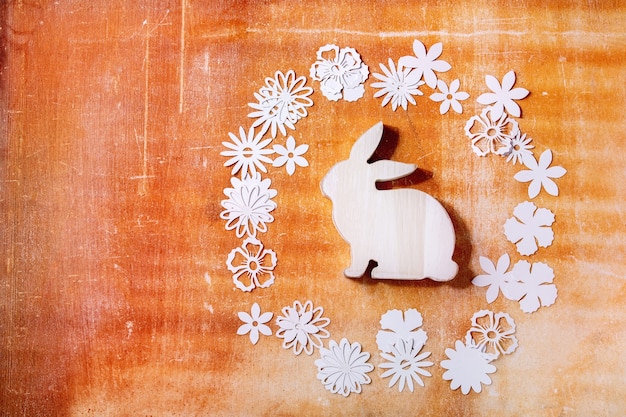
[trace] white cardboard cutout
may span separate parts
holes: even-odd
[[[363,134],[352,147],[349,159],[338,163],[328,172],[321,183],[322,191],[333,203],[333,221],[338,231],[351,247],[351,264],[343,273],[349,277],[361,277],[365,272],[371,259],[379,264],[371,272],[372,278],[415,280],[430,278],[436,281],[447,281],[454,278],[459,267],[452,259],[455,243],[455,232],[449,215],[438,201],[424,192],[414,189],[377,190],[375,182],[398,179],[411,173],[416,169],[416,165],[387,160],[381,160],[371,163],[367,162],[379,145],[383,131],[383,123],[379,122]]]

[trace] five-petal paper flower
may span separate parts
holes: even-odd
[[[244,241],[241,247],[233,249],[229,254],[226,263],[228,268],[233,274],[233,281],[236,287],[246,292],[251,291],[257,287],[262,288],[266,288],[270,286],[274,283],[275,277],[273,271],[276,265],[277,259],[275,252],[273,250],[265,249],[262,243],[257,239],[253,237],[248,237]]]
[[[341,48],[335,45],[329,44],[320,48],[317,52],[317,61],[310,67],[310,77],[315,80],[320,81],[322,94],[330,100],[336,101],[343,97],[347,101],[355,101],[361,98],[365,92],[363,83],[367,78],[369,74],[368,67],[363,64],[360,56],[355,49],[349,47]]]
[[[481,256],[479,259],[480,264],[486,274],[476,276],[472,281],[473,285],[480,287],[488,286],[486,293],[486,299],[488,303],[493,303],[501,290],[506,298],[515,301],[519,300],[523,294],[520,285],[515,279],[511,271],[507,272],[510,265],[510,258],[508,254],[503,254],[499,259],[496,267],[488,258]]]
[[[542,186],[551,196],[558,196],[558,187],[552,178],[560,178],[567,172],[565,168],[558,166],[549,167],[552,161],[552,153],[549,148],[540,155],[539,162],[533,157],[525,157],[523,160],[524,165],[530,169],[518,172],[514,177],[518,182],[530,182],[528,190],[528,194],[531,199],[538,195]]]
[[[513,212],[515,217],[509,218],[504,225],[504,233],[509,241],[516,244],[517,249],[520,254],[525,256],[534,254],[539,247],[547,247],[551,245],[554,238],[554,234],[551,227],[555,220],[555,216],[549,209],[543,208],[538,208],[534,203],[526,201],[516,206]]]
[[[496,358],[501,354],[510,354],[517,348],[518,344],[517,338],[514,335],[516,326],[509,314],[501,312],[497,313],[487,310],[481,310],[474,314],[472,318],[472,326],[466,336],[468,341],[482,351],[491,355]]]
[[[513,164],[520,163],[524,163],[524,160],[528,158],[533,158],[533,152],[530,150],[534,148],[534,146],[530,144],[533,138],[527,137],[518,130],[515,136],[511,137],[509,143],[510,150],[509,150],[506,161],[508,162],[512,161]]]
[[[457,340],[455,344],[455,349],[447,348],[445,352],[449,359],[441,361],[441,366],[447,370],[443,375],[443,379],[451,381],[450,387],[453,391],[460,387],[463,394],[467,394],[472,390],[479,394],[482,390],[482,384],[490,385],[492,381],[488,374],[492,374],[496,371],[496,367],[489,363],[494,359],[493,356],[483,352],[475,346],[463,344],[463,342]]]
[[[437,85],[437,77],[434,71],[441,72],[445,72],[451,69],[451,65],[447,61],[437,59],[441,55],[443,48],[442,43],[437,43],[431,46],[430,50],[427,51],[425,46],[420,40],[414,40],[413,49],[415,56],[404,56],[400,58],[399,65],[409,68],[413,68],[416,70],[418,79],[424,78],[424,80],[429,87],[434,89]]]
[[[381,353],[381,356],[388,361],[379,365],[380,368],[387,369],[380,377],[385,378],[391,376],[389,383],[389,387],[394,386],[397,382],[399,392],[403,392],[405,384],[412,393],[414,389],[413,380],[421,386],[425,385],[419,375],[431,377],[431,373],[421,368],[432,366],[433,362],[423,360],[432,354],[429,352],[420,353],[424,345],[423,343],[414,339],[403,340],[399,339],[392,347],[390,353]]]
[[[541,306],[548,306],[553,305],[557,297],[557,287],[552,283],[554,278],[554,272],[547,264],[539,262],[531,265],[528,261],[519,261],[514,266],[512,272],[516,279],[522,283],[525,295],[520,301],[520,308],[527,313],[531,313],[537,310]]]
[[[376,341],[379,349],[383,352],[391,352],[394,344],[400,339],[405,340],[415,339],[418,344],[424,344],[427,340],[427,335],[425,331],[419,328],[422,324],[422,317],[420,312],[415,309],[409,309],[404,312],[404,318],[402,310],[391,310],[382,315],[380,322],[381,328],[384,330],[379,330],[376,336]]]
[[[472,116],[467,122],[465,126],[465,133],[471,140],[471,146],[473,151],[479,156],[484,156],[490,153],[501,155],[507,154],[510,150],[510,139],[515,136],[519,130],[518,123],[504,114],[496,118],[490,106],[481,112],[480,116]]]
[[[286,142],[286,147],[281,145],[273,145],[274,152],[281,156],[279,156],[273,160],[273,167],[278,167],[286,165],[287,174],[292,175],[294,174],[296,165],[303,167],[308,167],[308,161],[302,156],[309,149],[309,145],[305,144],[297,146],[293,137],[289,136]]]
[[[360,393],[362,390],[362,385],[371,383],[371,379],[367,374],[375,368],[369,362],[370,354],[362,351],[361,345],[357,342],[350,344],[346,338],[342,338],[338,345],[333,339],[329,343],[328,349],[322,347],[320,350],[320,358],[314,362],[318,369],[317,377],[328,390],[332,393],[337,393],[346,397],[351,393]]]
[[[517,117],[521,117],[521,110],[518,104],[514,100],[524,99],[530,92],[523,88],[513,88],[516,78],[514,71],[510,71],[503,76],[502,85],[493,75],[486,75],[486,84],[493,91],[490,93],[485,93],[479,96],[477,100],[480,104],[489,105],[493,105],[493,119],[499,119],[505,110],[511,115]]]
[[[440,109],[440,114],[444,114],[447,113],[450,107],[458,114],[462,114],[462,105],[458,102],[469,98],[469,94],[465,92],[459,92],[460,84],[459,80],[456,79],[451,82],[449,88],[443,80],[437,80],[437,87],[441,92],[431,94],[430,99],[436,102],[441,102]]]
[[[276,208],[276,203],[271,200],[277,194],[276,190],[269,188],[271,184],[271,180],[267,179],[262,180],[261,176],[258,172],[251,176],[245,176],[241,179],[235,177],[231,177],[231,183],[234,188],[224,188],[224,194],[229,198],[221,201],[221,205],[226,209],[219,214],[221,218],[227,220],[226,226],[226,230],[236,230],[236,235],[240,238],[246,235],[254,237],[258,231],[264,232],[268,229],[266,223],[274,221],[274,217],[269,213]]]
[[[373,76],[382,81],[373,83],[371,87],[381,89],[373,95],[376,97],[384,96],[382,103],[383,108],[390,100],[394,111],[400,106],[407,111],[407,101],[415,106],[416,102],[413,95],[424,95],[418,88],[425,83],[420,80],[421,76],[418,71],[403,67],[400,63],[396,69],[393,61],[388,59],[389,69],[382,64],[379,65],[384,74],[373,73]]]
[[[272,140],[271,138],[264,140],[262,134],[254,135],[254,128],[250,128],[248,134],[240,126],[239,131],[240,138],[234,134],[229,132],[232,143],[228,142],[222,142],[223,145],[230,149],[220,153],[220,155],[230,157],[223,165],[228,166],[234,165],[231,172],[231,176],[235,174],[241,169],[242,175],[252,174],[256,173],[256,168],[263,172],[268,172],[263,163],[272,163],[272,160],[266,156],[274,152],[270,149],[264,149]]]
[[[278,130],[285,136],[287,135],[285,126],[291,129],[295,129],[294,124],[300,119],[307,116],[307,107],[313,106],[313,102],[308,96],[312,94],[313,88],[305,86],[307,78],[303,76],[297,77],[293,70],[289,70],[286,74],[276,70],[274,78],[269,77],[265,78],[265,86],[261,87],[259,91],[254,93],[257,103],[247,103],[256,111],[249,113],[247,117],[257,118],[252,127],[262,126],[260,134],[264,134],[270,129],[271,137],[275,138]]]
[[[313,303],[309,300],[303,304],[299,301],[295,301],[292,307],[287,306],[282,309],[283,316],[279,316],[276,321],[279,328],[276,333],[276,337],[284,339],[282,344],[283,348],[288,349],[293,348],[294,354],[299,355],[303,350],[308,356],[313,353],[314,348],[322,348],[323,344],[322,339],[327,338],[331,335],[325,328],[330,322],[329,318],[322,317],[323,313],[323,307],[313,308]]]
[[[237,335],[242,335],[249,334],[250,341],[255,344],[259,341],[259,333],[269,337],[272,333],[271,329],[265,323],[269,322],[274,314],[270,312],[266,312],[262,314],[259,305],[255,302],[251,309],[251,314],[244,312],[238,312],[238,317],[245,323],[239,327],[237,331]]]

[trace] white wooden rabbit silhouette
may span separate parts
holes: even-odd
[[[351,245],[351,264],[343,273],[348,277],[361,277],[365,272],[371,259],[379,264],[370,272],[373,278],[416,280],[427,278],[437,281],[446,281],[454,279],[459,267],[452,259],[455,243],[455,233],[450,217],[442,205],[430,195],[419,190],[406,188],[386,190],[377,190],[375,181],[387,181],[401,178],[415,171],[416,165],[387,160],[379,160],[372,163],[367,162],[379,145],[383,131],[383,123],[379,122],[363,134],[352,147],[349,159],[339,162],[326,174],[321,183],[323,194],[332,200],[334,224],[343,238]]]

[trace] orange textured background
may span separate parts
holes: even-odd
[[[12,0],[0,8],[2,47],[0,182],[2,273],[0,292],[0,409],[5,416],[92,415],[397,415],[616,416],[626,414],[626,266],[624,136],[626,32],[626,7],[620,2],[454,2],[450,1],[306,2],[131,1],[122,0],[66,1]],[[378,63],[409,54],[416,37],[429,46],[443,41],[443,58],[453,65],[443,80],[461,79],[462,88],[472,94],[461,115],[439,116],[437,105],[422,97],[406,112],[381,107],[368,78],[365,96],[356,103],[327,101],[312,80],[314,105],[291,133],[298,143],[309,143],[309,166],[290,177],[281,169],[269,169],[274,188],[278,190],[276,220],[260,238],[279,255],[274,286],[245,293],[235,289],[224,259],[240,242],[219,217],[223,188],[229,185],[230,172],[219,153],[229,133],[250,125],[248,104],[267,76],[291,69],[306,77],[319,47],[328,43],[357,48],[371,72],[378,72]],[[332,226],[330,201],[321,196],[318,182],[333,164],[346,157],[353,141],[379,119],[398,133],[399,141],[393,159],[416,163],[434,176],[416,186],[435,196],[449,209],[457,231],[456,259],[462,270],[451,284],[344,279],[349,249]],[[568,168],[558,199],[543,193],[532,201],[556,213],[555,242],[530,259],[547,263],[556,271],[557,304],[528,315],[503,297],[487,306],[483,289],[472,287],[480,254],[494,260],[507,251],[514,262],[521,258],[502,233],[502,225],[517,204],[527,199],[526,187],[511,178],[519,169],[496,157],[476,158],[462,130],[466,120],[483,108],[474,99],[485,90],[484,74],[501,77],[512,68],[531,95],[522,102],[521,129],[534,139],[535,154],[552,148],[556,164]],[[332,396],[315,377],[314,356],[293,356],[276,337],[262,338],[256,347],[235,332],[241,323],[235,313],[257,303],[276,314],[296,299],[324,306],[332,338],[361,342],[375,366],[381,362],[374,340],[381,314],[392,308],[421,310],[434,365],[424,387],[410,393],[388,388],[377,367],[361,395]],[[441,378],[444,349],[463,337],[475,310],[508,311],[517,322],[518,351],[497,360],[493,383],[480,394],[462,395]]]

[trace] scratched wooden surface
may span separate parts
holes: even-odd
[[[0,293],[0,409],[3,416],[73,415],[395,415],[620,416],[626,414],[626,266],[624,135],[626,33],[626,8],[622,2],[468,2],[436,1],[325,2],[107,1],[8,0],[0,10],[2,41],[0,190],[2,266]],[[443,41],[445,58],[454,68],[444,79],[458,78],[472,95],[462,115],[439,116],[437,107],[424,98],[407,112],[382,108],[367,80],[365,97],[355,103],[329,102],[316,90],[309,117],[299,121],[293,134],[298,142],[310,144],[308,167],[289,177],[280,169],[271,172],[278,208],[263,241],[279,255],[274,286],[247,294],[235,289],[224,262],[229,251],[241,243],[219,217],[222,189],[229,184],[230,171],[222,166],[221,143],[241,125],[248,127],[251,96],[276,69],[306,75],[318,48],[327,43],[356,47],[372,71],[389,57],[408,55],[415,37],[429,45]],[[448,208],[458,233],[455,258],[462,270],[450,284],[382,282],[342,277],[350,254],[331,222],[331,202],[321,196],[318,183],[332,164],[346,157],[353,140],[380,119],[400,137],[394,159],[417,164],[434,175],[416,186],[438,198]],[[298,357],[281,348],[279,338],[263,338],[256,347],[235,333],[240,323],[235,314],[255,302],[275,313],[298,298],[324,306],[332,338],[359,341],[378,365],[375,334],[381,314],[392,308],[421,310],[433,362],[445,360],[444,349],[465,335],[472,313],[483,308],[509,312],[517,322],[520,347],[513,355],[498,359],[492,385],[479,395],[451,391],[437,364],[423,387],[411,393],[388,389],[377,368],[362,395],[333,396],[316,380],[315,355]],[[552,149],[557,162],[570,171],[559,182],[561,197],[541,195],[533,201],[556,212],[555,243],[532,258],[554,267],[559,294],[556,305],[525,315],[515,303],[500,299],[488,307],[482,290],[468,284],[479,271],[478,255],[496,259],[505,251],[520,259],[500,231],[516,204],[526,199],[526,188],[511,179],[517,169],[496,158],[475,158],[462,131],[466,120],[481,109],[474,100],[484,89],[484,74],[501,75],[514,68],[519,84],[533,92],[523,103],[522,127],[533,138],[537,150]]]

